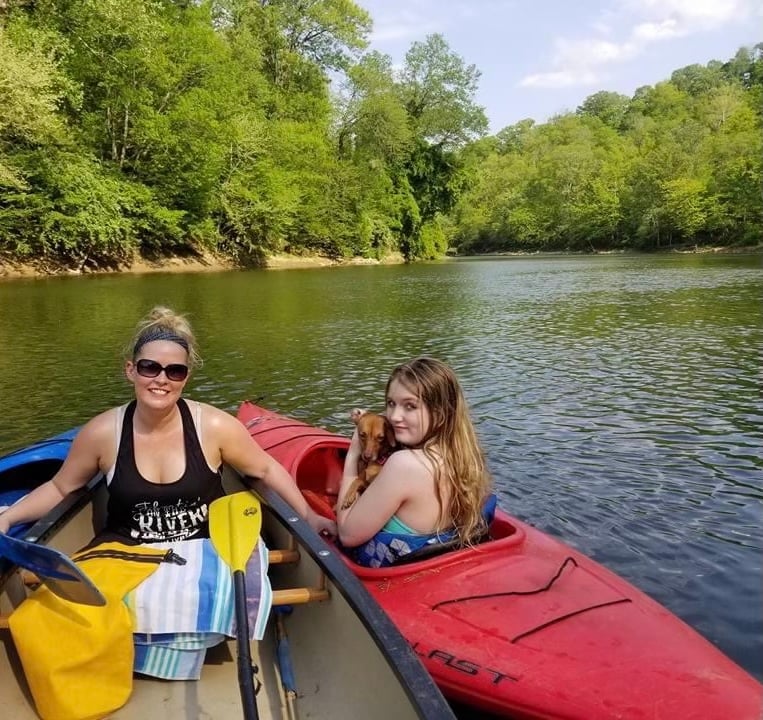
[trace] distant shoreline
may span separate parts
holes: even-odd
[[[610,255],[654,255],[677,254],[750,254],[763,253],[763,242],[753,246],[704,246],[692,245],[668,247],[649,251],[641,251],[630,248],[626,249],[583,251],[550,250],[533,252],[523,251],[508,251],[477,253],[470,255],[452,255],[448,257],[513,257],[556,256],[587,256]]]
[[[0,281],[6,280],[120,274],[184,273],[215,272],[245,269],[229,259],[209,253],[201,253],[193,256],[171,256],[155,260],[139,258],[114,268],[94,269],[88,267],[80,270],[60,265],[32,262],[24,263],[0,259]],[[301,256],[285,254],[268,255],[261,268],[271,270],[349,266],[354,265],[376,265],[400,264],[405,261],[400,253],[393,253],[380,260],[358,257],[345,260],[338,260],[318,255]],[[515,252],[511,251],[463,255],[447,255],[445,259],[456,259],[460,257],[506,257],[581,256],[641,254],[634,250],[570,251],[557,251]],[[763,243],[753,246],[687,246],[668,248],[647,254],[748,254],[763,253]]]

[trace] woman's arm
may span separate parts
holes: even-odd
[[[58,472],[48,481],[40,485],[0,515],[0,532],[6,533],[11,526],[21,523],[35,521],[44,516],[65,498],[71,492],[83,486],[96,475],[99,470],[101,440],[107,427],[111,428],[107,412],[87,423],[75,437],[65,460]]]
[[[13,525],[36,520],[42,517],[66,497],[50,479],[36,488],[16,503],[0,514],[0,533],[6,533]]]
[[[218,440],[222,459],[245,475],[260,478],[266,485],[274,490],[302,516],[306,519],[313,529],[320,533],[336,535],[336,526],[334,522],[315,513],[310,507],[291,476],[282,465],[260,447],[238,420],[229,414],[210,406],[205,406],[205,415]]]

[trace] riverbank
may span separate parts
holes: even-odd
[[[242,268],[229,258],[205,252],[187,256],[177,256],[152,259],[137,257],[130,262],[112,268],[94,269],[87,267],[80,270],[44,262],[33,262],[23,263],[5,260],[0,262],[0,280],[105,274],[126,273],[134,274],[165,273],[218,272]],[[404,262],[402,255],[398,253],[393,253],[380,260],[365,258],[354,258],[347,260],[337,260],[319,255],[309,256],[300,256],[285,254],[270,255],[266,258],[262,267],[270,270],[356,265],[398,264]]]
[[[230,259],[207,252],[184,256],[176,256],[153,259],[137,257],[132,261],[115,267],[100,269],[86,267],[80,270],[40,261],[23,263],[0,259],[0,280],[124,273],[136,274],[151,273],[173,273],[218,272],[243,268]],[[346,266],[351,265],[382,265],[403,263],[404,259],[400,252],[389,254],[380,260],[358,257],[340,260],[318,255],[301,256],[283,253],[267,256],[261,268],[271,270]],[[707,246],[685,245],[662,249],[655,254],[746,254],[763,253],[763,243],[753,246]],[[637,252],[632,250],[604,250],[592,252],[572,251],[500,252],[480,254],[480,257],[494,257],[552,255],[617,255]],[[459,257],[448,253],[449,258]]]

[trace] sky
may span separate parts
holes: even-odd
[[[434,33],[442,34],[450,48],[469,65],[474,65],[482,72],[475,101],[486,109],[491,134],[528,117],[541,124],[556,114],[575,110],[590,95],[602,90],[619,92],[631,98],[637,88],[669,79],[674,70],[696,63],[704,65],[711,60],[729,61],[741,46],[752,46],[763,41],[763,0],[355,0],[371,14],[374,23],[369,48],[388,54],[399,67],[412,44]]]

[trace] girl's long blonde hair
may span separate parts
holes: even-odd
[[[393,369],[384,393],[387,397],[392,381],[398,381],[419,398],[429,411],[430,425],[420,446],[434,466],[437,495],[440,506],[440,521],[443,526],[454,525],[462,545],[471,544],[484,530],[482,508],[491,488],[491,479],[486,466],[484,455],[476,435],[461,387],[452,369],[441,361],[427,357],[420,357]],[[443,487],[449,487],[451,491],[448,506],[443,506]]]

